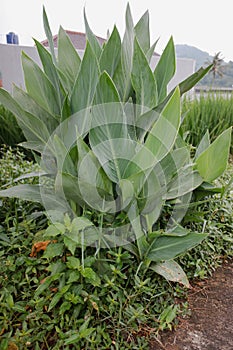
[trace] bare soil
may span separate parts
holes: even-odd
[[[162,333],[158,340],[152,343],[150,349],[155,350],[233,350],[233,262],[232,260],[225,263],[215,271],[211,278],[201,281],[193,282],[192,287],[189,293],[188,300],[191,313],[190,317],[180,320],[178,327],[174,331]]]

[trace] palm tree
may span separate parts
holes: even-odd
[[[212,64],[212,68],[210,69],[209,73],[212,73],[212,77],[213,77],[211,85],[211,88],[217,76],[222,77],[223,75],[223,67],[224,59],[220,57],[221,53],[222,52],[219,52],[214,54],[212,61],[208,60],[208,64]]]

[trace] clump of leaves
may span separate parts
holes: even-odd
[[[116,26],[102,47],[91,30],[84,13],[87,42],[82,60],[64,30],[60,28],[58,38],[58,51],[56,56],[47,16],[44,10],[43,18],[50,51],[35,40],[36,47],[42,63],[42,69],[29,57],[23,52],[22,57],[26,91],[15,86],[12,98],[5,90],[0,89],[0,102],[15,114],[27,140],[23,146],[39,154],[36,158],[42,169],[40,176],[40,185],[19,185],[0,192],[0,196],[15,197],[42,203],[53,222],[62,221],[64,214],[68,212],[71,219],[75,218],[77,240],[84,239],[85,245],[95,246],[97,250],[122,246],[135,255],[140,268],[145,270],[149,268],[172,281],[179,281],[187,286],[188,282],[183,270],[173,259],[185,251],[198,244],[206,237],[205,233],[192,232],[180,226],[181,207],[189,202],[193,191],[202,185],[204,191],[226,168],[230,144],[231,128],[227,129],[211,144],[207,133],[202,139],[194,158],[190,152],[190,146],[185,143],[181,136],[181,110],[180,105],[181,95],[195,85],[212,67],[202,68],[169,92],[167,86],[175,74],[176,64],[174,44],[171,37],[153,71],[150,65],[155,46],[150,44],[149,21],[148,12],[134,25],[129,5],[126,10],[126,29],[122,42]],[[172,204],[172,215],[168,218],[166,227],[159,228],[157,222],[167,204]]]

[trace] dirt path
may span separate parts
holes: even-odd
[[[191,311],[191,317],[181,320],[180,324],[175,331],[166,333],[161,336],[161,345],[154,343],[151,346],[150,350],[233,350],[233,261],[224,264],[221,268],[217,269],[210,279],[195,283],[189,295],[189,304]]]

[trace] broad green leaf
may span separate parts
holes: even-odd
[[[157,160],[162,160],[165,156],[171,149],[176,139],[180,125],[181,116],[180,107],[180,93],[178,87],[174,92],[170,99],[163,109],[159,118],[154,125],[151,130],[149,134],[145,143],[145,147],[149,149],[153,154]]]
[[[85,230],[79,231],[81,230],[73,230],[70,232],[65,234],[65,236],[64,237],[68,240],[65,243],[70,251],[74,256],[75,249],[72,249],[78,247],[92,246],[96,246],[97,242],[99,242],[101,235],[101,233],[99,229],[92,224],[92,226],[88,226]],[[71,243],[72,241],[73,248],[71,248]]]
[[[151,232],[153,224],[155,223],[160,215],[162,208],[163,204],[162,195],[162,187],[158,177],[155,171],[152,171],[147,178],[140,195],[138,199],[138,203],[140,210],[141,214],[145,217],[146,221],[146,225],[147,232]]]
[[[147,214],[151,212],[161,201],[162,197],[162,187],[160,182],[160,178],[157,175],[156,171],[152,170],[146,180],[146,181],[139,196],[138,197],[138,203],[142,202],[141,203],[141,206],[139,203],[141,213],[143,214]]]
[[[202,138],[196,150],[195,154],[195,158],[196,158],[208,148],[210,144],[210,137],[208,129]]]
[[[62,93],[62,87],[59,78],[57,70],[53,62],[51,54],[49,52],[41,43],[34,39],[38,53],[40,57],[41,62],[43,66],[44,71],[46,75],[49,79],[53,85],[57,93],[58,98],[60,107],[60,109],[64,98],[64,96]]]
[[[81,205],[85,203],[82,200],[82,195],[79,188],[79,185],[77,176],[74,176],[70,174],[64,173],[63,173],[59,171],[56,176],[55,181],[54,187],[56,193],[63,197],[63,200],[74,201],[76,204]]]
[[[25,84],[28,92],[31,96],[40,106],[53,115],[60,115],[61,109],[60,98],[51,82],[47,76],[33,60],[23,52],[22,55],[22,63],[24,74]]]
[[[73,91],[72,90],[71,103],[72,113],[74,113],[91,106],[93,99],[95,91],[99,78],[99,69],[97,59],[89,43],[87,43],[83,59],[80,68],[79,73],[76,80]],[[85,113],[82,117],[85,118]]]
[[[113,102],[120,103],[120,97],[113,81],[109,75],[105,70],[101,75],[98,82],[94,98],[94,104],[104,104]],[[113,105],[113,113],[114,111],[114,103]]]
[[[63,102],[61,114],[61,122],[65,122],[63,121],[69,118],[70,120],[71,113],[72,115],[70,103],[69,96],[67,95],[64,100]],[[73,89],[73,85],[72,83],[72,87]]]
[[[209,182],[213,181],[223,173],[227,167],[228,161],[231,138],[232,127],[230,127],[221,134],[217,138],[210,146],[197,157],[196,162],[196,167],[198,171],[204,180],[204,181]]]
[[[150,269],[163,276],[166,280],[176,282],[182,283],[185,287],[189,288],[190,286],[189,282],[185,273],[179,264],[177,263],[173,260],[169,260],[167,261],[166,261],[150,265]]]
[[[55,276],[53,275],[61,274],[66,268],[64,262],[63,262],[59,260],[56,261],[52,263],[53,262],[51,262],[46,270],[51,272],[51,275],[49,276]]]
[[[128,216],[134,232],[139,257],[142,259],[145,253],[148,251],[149,245],[146,239],[146,237],[142,229],[140,215],[136,201],[134,201],[130,207],[128,212]],[[130,247],[130,243],[129,246],[127,247]]]
[[[202,67],[197,71],[191,75],[179,84],[180,92],[181,96],[186,92],[190,90],[193,87],[208,73],[212,66],[212,64],[204,68]]]
[[[89,246],[93,244],[94,242],[98,240],[99,235],[99,231],[89,219],[85,217],[77,217],[72,221],[72,225],[70,230],[64,236],[67,240],[65,243],[70,251],[72,251],[71,245],[71,241],[73,243],[73,247],[80,246]],[[74,251],[71,253],[74,254]]]
[[[44,147],[45,146],[50,135],[45,125],[42,120],[35,116],[25,111],[21,107],[11,96],[6,90],[0,88],[0,102],[9,110],[15,115],[20,126],[24,134],[28,141],[32,141],[36,142]]]
[[[182,236],[186,236],[190,232],[189,230],[185,228],[180,225],[177,225],[173,227],[166,232],[166,235],[177,236],[181,237]]]
[[[99,277],[94,270],[89,267],[85,267],[87,268],[81,269],[81,273],[84,278],[85,278],[86,282],[92,284],[94,286],[100,286],[101,282],[100,278]]]
[[[35,151],[39,153],[43,153],[44,147],[44,145],[40,142],[34,141],[31,141],[27,142],[23,142],[18,145],[25,148],[25,149],[29,149],[33,151]],[[37,155],[33,157],[38,157],[37,162],[38,163],[40,163],[40,160],[38,160],[39,158],[37,154],[35,154]]]
[[[140,46],[137,39],[135,37],[134,46],[133,65],[131,74],[132,84],[136,94],[136,98],[137,104],[151,108],[155,107],[157,103],[157,88],[155,80],[147,59]]]
[[[119,33],[115,25],[112,33],[106,44],[103,49],[100,59],[100,68],[101,72],[106,71],[112,78],[118,64],[120,60],[121,52],[121,41]]]
[[[93,33],[89,26],[86,15],[85,10],[84,8],[84,18],[86,33],[87,39],[90,44],[91,47],[94,53],[99,60],[99,58],[102,52],[102,49],[97,38],[96,37]]]
[[[67,207],[67,203],[60,198],[58,197],[54,194],[47,191],[44,192],[42,187],[38,185],[34,185],[22,184],[24,185],[20,185],[9,188],[5,190],[1,190],[0,193],[0,197],[18,198],[24,200],[34,202],[38,202],[45,206],[46,206],[46,210],[52,209],[56,208],[56,209],[61,211],[62,212],[67,212],[68,208]]]
[[[55,54],[53,38],[52,34],[48,20],[47,14],[46,13],[44,5],[43,8],[43,21],[45,33],[47,38],[51,54],[52,54],[52,56],[54,64],[56,63],[56,58]]]
[[[192,232],[184,236],[179,237],[177,236],[173,237],[169,235],[170,236],[163,235],[154,240],[154,241],[151,245],[147,254],[147,258],[152,261],[156,262],[160,262],[164,260],[169,260],[173,259],[177,256],[192,248],[198,244],[207,237],[207,234],[193,233]]]
[[[113,79],[119,93],[123,102],[125,102],[128,100],[131,89],[131,74],[133,57],[134,41],[134,26],[130,8],[129,4],[127,4],[125,19],[125,33],[123,38],[121,54],[121,59],[115,71]]]
[[[64,237],[64,244],[71,253],[73,255],[75,255],[75,251],[77,247],[77,244],[65,234]]]
[[[68,35],[66,34],[65,30],[61,27],[60,26],[58,37],[58,67],[60,71],[61,71],[66,78],[66,83],[68,83],[68,93],[70,94],[73,88],[76,78],[78,74],[81,62],[81,60]]]
[[[122,177],[125,168],[128,162],[128,159],[131,159],[135,153],[135,143],[129,138],[127,125],[125,116],[120,103],[112,103],[108,104],[104,104],[92,107],[93,123],[89,135],[89,139],[92,150],[107,175],[112,181],[117,183]]]
[[[83,230],[89,227],[94,225],[88,218],[84,217],[76,217],[72,222],[72,233],[75,233]]]
[[[64,250],[64,244],[62,243],[50,243],[46,248],[46,249],[43,255],[43,258],[46,258],[51,259],[57,256],[61,256],[63,254]]]
[[[191,165],[178,170],[176,175],[175,176],[167,185],[167,190],[164,196],[164,198],[168,199],[177,198],[191,192],[199,186],[200,186],[203,181],[202,177],[200,175],[197,171],[193,171],[193,166]]]
[[[77,271],[71,271],[71,273],[69,273],[69,277],[67,281],[67,284],[70,284],[75,282],[77,283],[80,279],[80,273]]]
[[[148,62],[150,63],[152,57],[155,51],[155,48],[157,44],[159,39],[158,38],[155,42],[150,48],[147,52],[146,55]]]
[[[138,42],[144,53],[145,54],[147,53],[150,48],[150,40],[149,21],[149,13],[147,10],[138,22],[135,27],[135,32]]]
[[[34,185],[22,184],[24,185],[19,185],[3,190],[0,191],[0,197],[19,198],[19,199],[31,201],[36,202],[41,202],[41,200],[40,189],[38,185]]]
[[[21,107],[24,111],[26,111],[35,116],[43,122],[46,126],[49,132],[51,135],[58,125],[59,122],[57,118],[53,115],[48,112],[37,103],[36,102],[28,93],[16,86],[13,86],[13,95],[14,99]]]
[[[121,181],[120,179],[119,185],[121,192],[121,200],[122,198],[121,205],[121,209],[122,209],[128,206],[131,201],[133,200],[134,196],[134,189],[132,184],[130,181],[123,179]]]
[[[89,198],[91,202],[97,203],[101,199],[100,196],[103,196],[102,199],[106,197],[110,200],[113,196],[112,187],[112,183],[102,168],[98,159],[93,152],[82,139],[81,137],[77,137],[77,145],[79,157],[78,168],[79,186],[85,195],[86,200]],[[109,202],[107,203],[111,206]]]
[[[179,89],[177,88],[159,116],[158,120],[154,124],[145,142],[145,145],[137,152],[135,156],[129,164],[124,173],[124,178],[130,177],[131,181],[134,181],[138,175],[138,167],[143,177],[148,176],[157,163],[161,161],[169,152],[172,148],[175,142],[178,132],[180,124],[180,98]]]
[[[188,147],[184,147],[180,148],[177,148],[168,153],[159,163],[155,166],[154,171],[159,179],[160,179],[160,183],[165,186],[166,190],[168,184],[172,179],[182,168],[190,163],[191,163],[189,150]]]
[[[152,109],[150,110],[144,112],[144,113],[137,115],[136,124],[136,130],[139,141],[143,142],[145,138],[152,126],[156,122],[159,117],[160,114],[155,111],[157,110]]]
[[[186,92],[193,88],[194,87],[196,83],[202,79],[208,72],[212,66],[212,64],[205,68],[205,69],[201,67],[198,71],[194,73],[190,76],[180,83],[179,82],[178,86],[180,90],[180,96],[181,96]],[[156,107],[157,112],[159,112],[163,109],[167,102],[170,98],[174,92],[177,87],[175,87],[161,103]]]
[[[173,38],[171,37],[162,54],[155,68],[154,72],[154,76],[157,84],[158,96],[158,103],[162,102],[165,98],[167,95],[167,86],[173,76],[174,76],[176,68],[176,64],[175,51],[174,45]]]
[[[75,271],[75,269],[79,270],[80,268],[80,260],[78,258],[70,256],[69,257],[68,255],[66,264],[69,269],[74,269]]]
[[[54,135],[53,140],[53,144],[56,158],[56,162],[57,170],[61,172],[67,173],[74,176],[77,175],[77,170],[76,172],[75,166],[70,156],[69,151],[65,146],[61,139],[57,136],[59,135]]]
[[[65,226],[62,224],[58,222],[58,223],[53,224],[49,226],[48,227],[45,232],[44,237],[54,237],[58,235],[63,235],[65,232]]]

